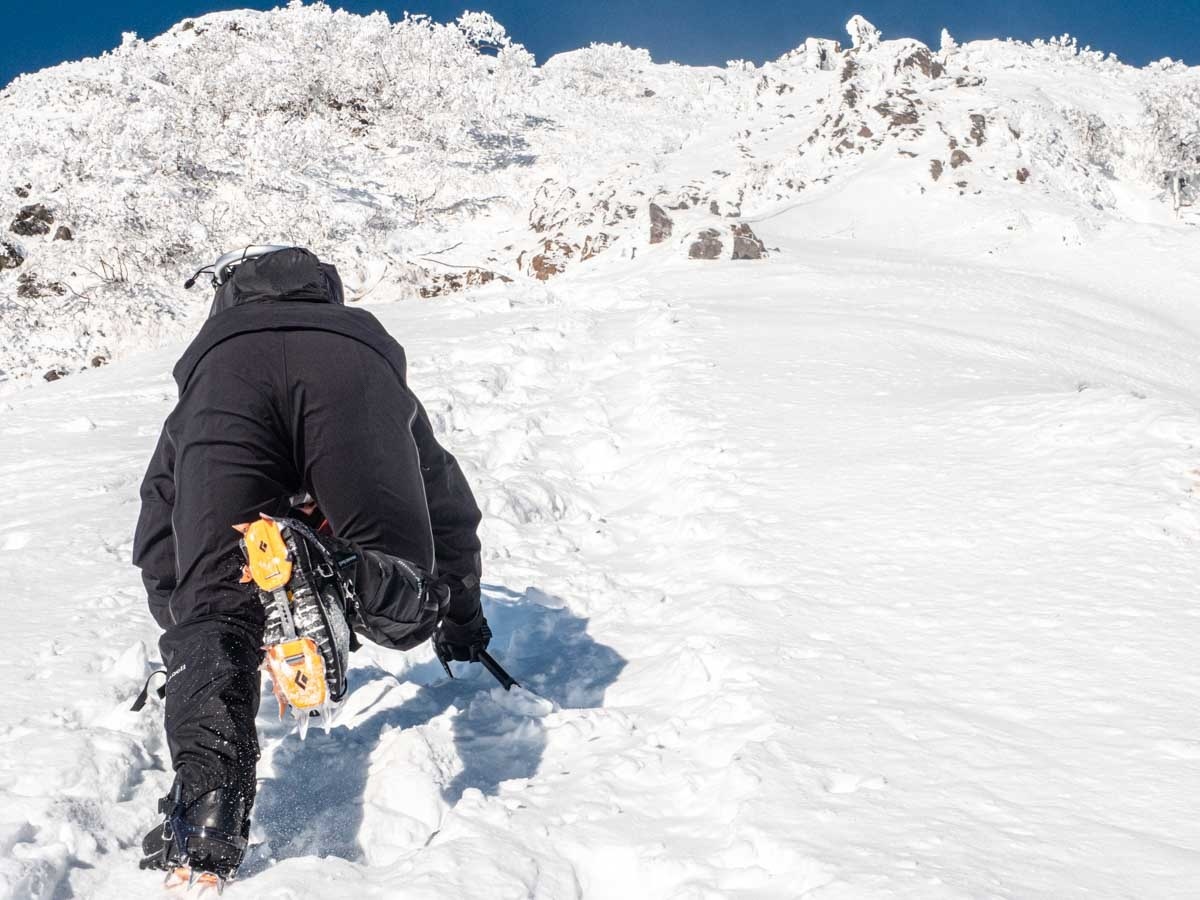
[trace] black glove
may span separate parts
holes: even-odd
[[[476,612],[470,620],[464,623],[455,622],[448,616],[442,619],[435,632],[433,640],[436,653],[443,662],[450,660],[470,662],[479,661],[479,653],[486,649],[491,640],[492,634],[480,606],[476,608]]]

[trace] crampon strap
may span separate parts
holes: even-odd
[[[149,694],[151,680],[156,676],[168,674],[166,668],[153,671],[147,678],[142,689],[138,695],[130,709],[135,712],[141,711],[147,703]],[[164,699],[166,692],[165,682],[155,692],[160,699]]]

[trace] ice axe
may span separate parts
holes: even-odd
[[[473,661],[480,662],[484,667],[501,685],[506,691],[510,691],[513,686],[521,687],[519,683],[483,648],[473,648]],[[446,673],[451,679],[455,677],[449,665],[450,657],[443,653],[441,646],[435,643],[435,652]]]

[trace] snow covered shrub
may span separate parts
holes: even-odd
[[[647,50],[631,48],[623,44],[592,43],[588,48],[556,55],[546,62],[541,70],[556,77],[562,86],[583,96],[607,100],[624,100],[640,93],[636,78],[652,66],[652,58]]]
[[[419,204],[448,167],[486,169],[506,142],[518,141],[533,75],[533,58],[486,13],[466,13],[457,23],[439,24],[419,15],[392,24],[382,12],[360,17],[325,5],[293,3],[285,9],[216,13],[192,20],[149,42],[127,33],[109,65],[72,64],[59,79],[20,79],[3,94],[6,109],[56,108],[62,112],[0,134],[0,159],[29,161],[26,176],[35,183],[58,185],[57,202],[74,206],[79,234],[102,233],[140,259],[179,262],[239,243],[281,239],[326,248],[355,242],[384,253],[392,238],[377,226],[383,220],[403,225],[424,214]],[[389,185],[387,206],[353,189],[366,181]],[[96,272],[100,250],[84,241],[77,250]],[[347,201],[334,210],[330,193]],[[497,55],[481,55],[484,45]]]
[[[1151,142],[1146,174],[1152,181],[1163,185],[1170,194],[1175,209],[1195,203],[1200,196],[1200,77],[1170,77],[1164,75],[1164,79],[1142,94],[1144,113]]]

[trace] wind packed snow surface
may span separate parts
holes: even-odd
[[[1063,151],[1020,178],[990,141],[1012,131],[991,111],[970,163],[952,164],[941,110],[924,131],[873,146],[878,120],[815,120],[820,160],[790,156],[789,120],[774,108],[780,131],[754,148],[699,126],[648,178],[679,190],[661,204],[676,231],[654,245],[631,226],[604,252],[541,281],[533,271],[419,304],[385,281],[363,301],[409,351],[411,381],[484,506],[485,608],[496,635],[492,650],[526,687],[506,694],[475,666],[448,680],[427,647],[403,655],[368,646],[355,655],[349,697],[332,732],[299,740],[263,706],[261,779],[249,857],[228,897],[382,898],[1195,897],[1200,890],[1200,676],[1196,669],[1200,519],[1200,275],[1195,232],[1145,183],[1074,169],[1065,131],[1045,140]],[[0,728],[0,898],[160,897],[159,876],[136,870],[140,842],[171,779],[157,699],[140,715],[127,710],[157,654],[140,582],[129,560],[139,480],[176,391],[168,373],[182,346],[171,344],[0,399],[0,617],[6,716]],[[1044,91],[1103,106],[1112,85],[1141,75],[1052,46],[953,45],[952,53],[997,62],[991,85],[1021,120]],[[892,61],[912,54],[857,22],[861,48],[810,59],[796,110],[825,96],[848,118],[868,92],[908,129]],[[689,234],[723,219],[753,225],[766,259],[687,259]],[[583,244],[601,221],[573,206],[540,233]],[[763,178],[754,203],[693,172],[736,170]],[[483,247],[481,220],[465,214],[428,232]],[[979,123],[951,100],[959,150]],[[709,83],[706,72],[656,66],[660,78]]]

